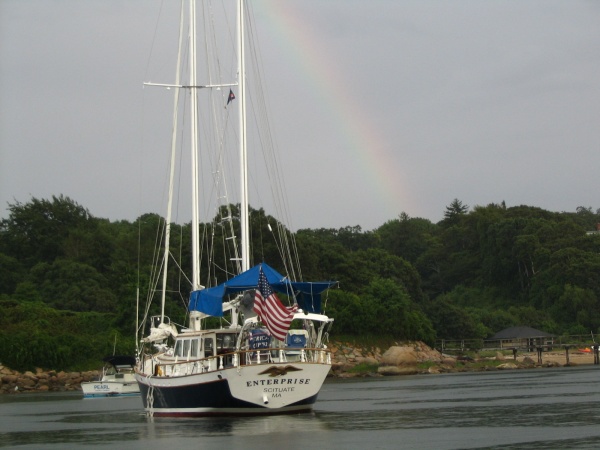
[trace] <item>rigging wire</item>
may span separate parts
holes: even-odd
[[[257,127],[265,164],[267,175],[270,181],[271,191],[278,217],[277,226],[279,233],[279,240],[277,244],[282,254],[283,263],[289,276],[294,279],[302,279],[296,244],[292,233],[284,227],[282,222],[291,224],[291,217],[287,207],[288,203],[285,194],[285,180],[280,169],[274,142],[274,138],[268,121],[266,91],[263,87],[262,78],[262,58],[259,51],[259,46],[253,44],[258,41],[258,36],[252,27],[254,20],[254,14],[247,2],[247,15],[253,19],[249,21],[248,32],[248,46],[254,62],[252,66],[255,80],[257,87],[255,102],[251,105],[257,109],[256,119],[263,121]]]
[[[198,107],[198,122],[203,131],[200,158],[210,174],[202,183],[215,201],[205,201],[202,206],[203,213],[207,218],[212,210],[212,220],[198,225],[202,230],[200,247],[203,271],[202,278],[207,287],[217,284],[223,275],[228,277],[240,273],[239,248],[236,233],[235,206],[229,199],[227,173],[237,173],[229,167],[233,158],[227,150],[232,142],[240,139],[235,126],[231,126],[231,112],[236,110],[226,104],[229,89],[214,89],[201,89],[207,101],[202,107]],[[276,150],[275,139],[268,120],[267,91],[263,88],[262,59],[257,45],[258,37],[253,27],[254,15],[249,1],[246,5],[246,15],[250,20],[246,30],[249,54],[253,63],[249,66],[256,89],[248,92],[248,104],[252,108],[257,140],[262,153],[264,163],[260,168],[269,183],[276,213],[275,224],[269,223],[269,216],[262,217],[262,209],[254,210],[253,216],[259,215],[258,230],[254,230],[260,247],[251,251],[264,255],[267,236],[263,236],[263,227],[266,223],[289,279],[302,280],[302,274],[299,263],[298,251],[294,235],[284,224],[292,224],[285,191],[285,175],[281,170]],[[205,35],[204,55],[206,59],[205,72],[210,85],[230,82],[219,50],[213,4],[209,1],[200,11]],[[185,275],[183,260],[183,226],[179,238],[180,247],[178,257],[169,252],[169,258],[173,260],[179,273],[177,290],[181,298],[187,290],[183,285],[191,282]],[[176,209],[178,218],[181,194],[183,158],[179,158],[178,182]],[[186,125],[186,114],[180,114],[181,136],[179,147],[181,153],[186,142],[183,136]],[[227,28],[218,30],[222,33],[228,33],[233,48],[235,40],[228,21]],[[151,298],[156,291],[155,281],[149,281],[148,293]],[[182,95],[180,107],[185,107],[190,95]],[[156,271],[162,266],[155,257],[152,261]],[[183,67],[189,64],[189,59],[183,59],[181,71],[186,73]],[[257,196],[262,205],[260,189],[256,188]],[[236,52],[226,53],[233,59]],[[151,308],[147,304],[145,318]],[[257,187],[257,179],[253,177],[253,183]],[[238,77],[246,75],[237,73]]]

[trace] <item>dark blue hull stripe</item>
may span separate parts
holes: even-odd
[[[317,399],[317,395],[307,398],[281,409],[274,409],[260,406],[234,398],[231,394],[227,380],[221,380],[210,383],[172,387],[154,387],[152,391],[152,409],[155,416],[196,416],[224,414],[229,415],[262,414],[281,414],[303,412],[311,410]],[[148,408],[148,396],[149,386],[139,383],[142,398],[145,408]],[[161,409],[168,410],[161,413]]]

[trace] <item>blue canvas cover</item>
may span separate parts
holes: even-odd
[[[337,283],[333,281],[317,282],[292,282],[265,263],[261,263],[242,273],[215,287],[192,292],[188,307],[189,311],[199,311],[209,315],[219,317],[223,316],[222,303],[225,296],[256,288],[258,283],[259,271],[261,267],[271,287],[277,292],[293,296],[297,299],[299,307],[305,312],[316,313],[321,313],[321,293]]]

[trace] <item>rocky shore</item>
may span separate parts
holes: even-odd
[[[416,342],[394,345],[383,351],[377,347],[358,347],[344,342],[331,342],[330,347],[333,354],[333,364],[330,376],[343,378],[373,376],[385,376],[493,370],[529,369],[539,367],[573,366],[583,364],[593,364],[593,355],[579,352],[570,352],[568,365],[565,352],[547,352],[543,354],[542,363],[537,362],[537,356],[533,354],[519,354],[516,359],[499,353],[492,357],[471,359],[444,355],[421,342]],[[0,394],[27,392],[70,391],[81,391],[81,382],[97,380],[100,374],[98,370],[83,372],[60,372],[37,369],[33,372],[29,371],[22,373],[10,369],[0,364]]]
[[[529,369],[539,367],[549,367],[572,366],[583,364],[593,364],[593,355],[570,352],[568,364],[565,352],[547,352],[543,354],[542,362],[537,362],[537,354],[523,353],[514,358],[499,352],[490,357],[478,357],[474,358],[445,355],[421,342],[415,342],[406,344],[390,346],[384,353],[380,348],[366,349],[358,348],[342,344],[332,345],[332,350],[335,355],[331,375],[344,378],[371,376],[384,376],[405,375],[500,370]]]
[[[81,391],[81,382],[98,379],[99,375],[99,371],[78,372],[57,372],[52,370],[47,371],[37,368],[35,372],[27,371],[23,373],[12,370],[0,364],[0,394],[10,393],[29,392],[68,391]]]

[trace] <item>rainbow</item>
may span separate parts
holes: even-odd
[[[391,161],[392,149],[375,122],[365,112],[345,84],[338,81],[344,79],[342,71],[336,64],[337,57],[326,53],[323,46],[318,43],[315,34],[306,32],[306,24],[310,23],[309,18],[303,16],[293,2],[284,2],[279,0],[255,2],[255,12],[265,19],[267,25],[277,37],[276,41],[290,62],[312,85],[323,101],[322,106],[330,116],[336,118],[339,135],[343,137],[348,150],[366,172],[379,198],[380,207],[390,211],[389,219],[396,217],[402,210],[418,210],[417,205],[412,201],[403,185],[404,176]]]

